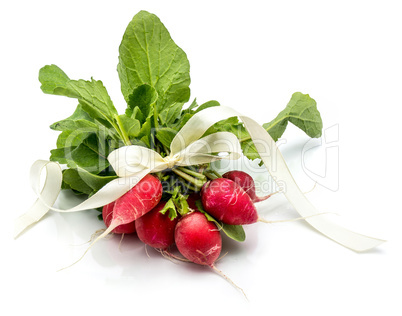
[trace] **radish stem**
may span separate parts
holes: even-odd
[[[175,168],[171,170],[176,174],[189,182],[195,186],[196,188],[201,189],[205,182],[199,179],[197,179],[180,170],[176,168]]]
[[[184,172],[192,176],[201,180],[206,180],[206,176],[202,174],[197,172],[184,167],[179,167],[176,169],[180,169],[179,170]]]

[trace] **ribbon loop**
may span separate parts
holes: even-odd
[[[14,237],[18,236],[21,232],[34,223],[39,221],[48,211],[48,205],[53,205],[55,202],[61,190],[62,176],[60,165],[58,163],[42,160],[38,160],[31,166],[30,175],[32,190],[37,194],[38,198],[28,212],[16,219],[14,227]],[[44,184],[42,188],[40,186],[40,180],[43,170],[46,170],[46,176]]]

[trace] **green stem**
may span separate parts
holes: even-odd
[[[252,138],[249,136],[247,137],[246,137],[239,139],[240,144],[241,143],[249,140]]]
[[[168,155],[170,154],[170,149],[169,149],[164,145],[162,144],[164,150],[167,156]]]
[[[190,183],[186,181],[182,178],[179,178],[178,180],[180,184],[186,188],[190,191],[194,191],[196,192],[200,191],[200,188],[198,188],[194,186]],[[184,194],[187,194],[187,192],[184,192]]]
[[[209,170],[204,171],[204,173],[210,180],[214,180],[215,179],[220,178],[223,176],[219,174],[219,173],[212,169],[207,169]]]
[[[194,177],[202,180],[206,180],[206,176],[202,174],[197,172],[184,167],[178,167],[179,170],[184,172]]]
[[[201,189],[204,184],[207,181],[203,181],[199,179],[197,179],[180,170],[176,168],[172,169],[172,171],[177,175],[181,177],[189,182],[196,187],[196,188]]]
[[[217,176],[212,173],[211,173],[208,171],[204,171],[204,173],[207,177],[209,180],[213,180],[217,178],[218,178]]]
[[[158,115],[155,103],[153,106],[154,110],[154,115],[153,113],[154,121],[154,126],[155,130],[157,129],[159,124],[158,123]]]
[[[216,178],[220,178],[223,176],[220,174],[216,171],[212,169],[210,171],[218,177]]]
[[[201,189],[199,188],[195,187],[188,183],[186,183],[182,182],[182,183],[187,189],[197,192]]]

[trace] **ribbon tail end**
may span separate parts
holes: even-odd
[[[21,227],[17,222],[16,220],[16,223],[14,225],[14,232],[13,236],[14,240],[18,238],[21,234],[28,226],[24,227]]]
[[[386,242],[388,241],[386,240],[374,238],[371,238],[371,240],[370,244],[360,247],[353,249],[354,250],[357,252],[361,253],[369,251],[377,247]]]
[[[24,214],[15,220],[14,225],[14,233],[13,238],[16,239],[28,228],[35,223],[39,221],[26,214]]]

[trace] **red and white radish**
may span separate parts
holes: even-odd
[[[129,191],[114,202],[115,203],[109,224],[108,229],[112,228],[113,229],[121,225],[133,222],[135,220],[151,210],[158,204],[162,196],[162,185],[159,179],[149,174],[148,174],[136,185]]]
[[[171,246],[174,242],[175,227],[178,221],[178,217],[171,219],[169,218],[168,213],[163,214],[160,212],[165,206],[166,202],[162,201],[154,208],[151,211],[140,217],[135,221],[135,226],[139,239],[146,244],[154,248],[164,250]]]
[[[113,229],[111,233],[120,234],[130,234],[136,232],[135,221],[129,223],[120,225]],[[112,216],[114,207],[115,206],[115,202],[113,202],[103,207],[102,214],[103,219],[106,226],[107,227],[109,227],[112,220]]]

